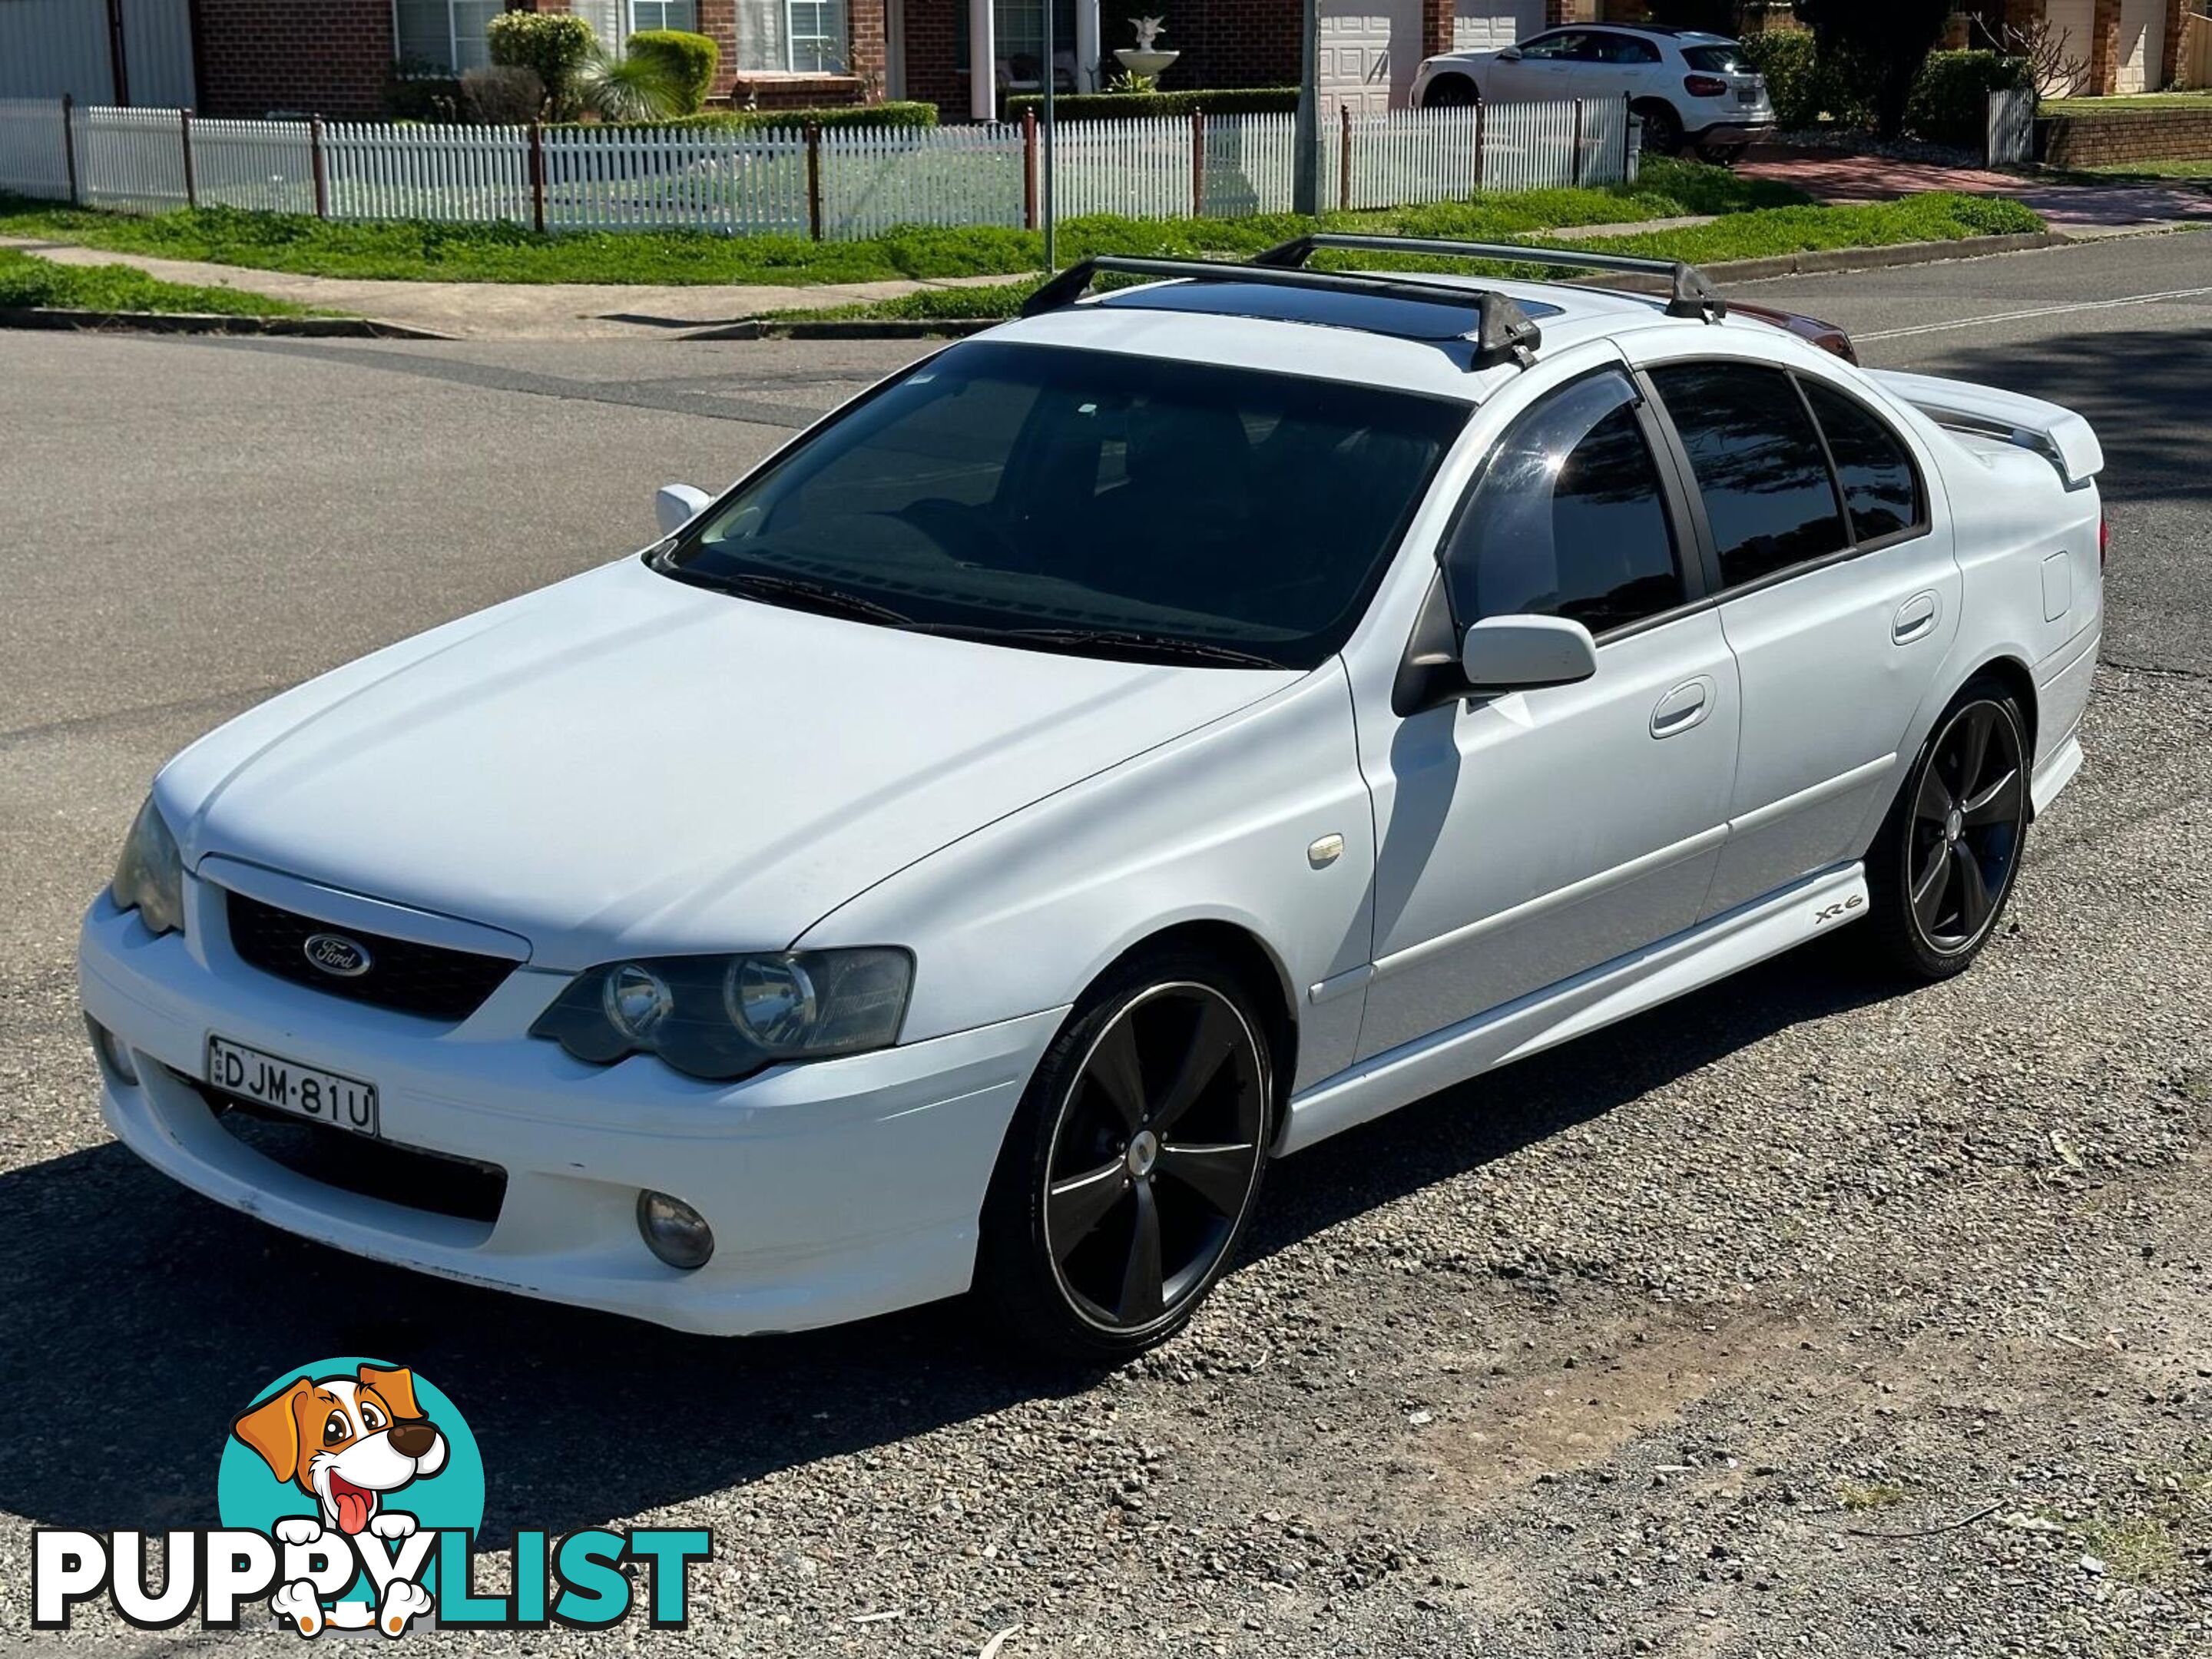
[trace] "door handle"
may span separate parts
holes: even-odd
[[[1893,641],[1899,644],[1908,644],[1929,635],[1935,630],[1940,617],[1940,599],[1934,591],[1923,591],[1906,599],[1896,612],[1893,625]]]
[[[1650,734],[1656,738],[1665,738],[1691,729],[1702,723],[1712,708],[1713,684],[1709,678],[1700,676],[1676,685],[1662,698],[1652,712],[1650,722]]]

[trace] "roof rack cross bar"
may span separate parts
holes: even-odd
[[[1668,315],[1717,319],[1726,314],[1727,305],[1702,271],[1688,263],[1644,257],[1510,243],[1495,243],[1319,231],[1277,245],[1253,257],[1255,264],[1288,270],[1303,269],[1316,250],[1333,248],[1504,260],[1566,268],[1664,276],[1671,283]]]
[[[1020,314],[1027,318],[1067,307],[1082,299],[1098,274],[1114,273],[1176,280],[1243,283],[1263,286],[1381,297],[1477,311],[1477,329],[1461,337],[1476,345],[1470,368],[1483,368],[1510,362],[1527,366],[1542,339],[1540,328],[1508,295],[1418,276],[1309,270],[1274,264],[1099,254],[1081,261],[1048,280],[1024,301]]]

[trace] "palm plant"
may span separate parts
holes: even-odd
[[[597,46],[578,68],[572,85],[581,106],[605,121],[643,121],[665,118],[681,108],[684,91],[661,59],[647,57],[615,55]]]

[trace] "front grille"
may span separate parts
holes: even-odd
[[[337,1189],[410,1208],[489,1226],[498,1219],[507,1183],[506,1172],[496,1166],[392,1143],[282,1113],[203,1084],[196,1086],[226,1131],[244,1146],[296,1174]]]
[[[327,922],[260,902],[239,892],[227,895],[227,913],[233,950],[247,964],[287,981],[337,996],[446,1022],[458,1022],[472,1014],[517,965],[505,959],[396,939]],[[336,934],[365,950],[369,965],[354,976],[341,976],[314,966],[306,953],[307,940],[319,934]]]

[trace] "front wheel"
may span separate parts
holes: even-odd
[[[1158,1344],[1181,1328],[1224,1270],[1255,1208],[1267,1154],[1272,1060],[1264,1026],[1244,986],[1211,956],[1167,950],[1126,961],[1090,993],[1042,1059],[1009,1132],[984,1206],[976,1290],[997,1322],[1026,1343],[1089,1361],[1125,1359]]]
[[[1466,76],[1447,75],[1435,79],[1423,93],[1422,107],[1452,107],[1470,106],[1480,102],[1480,92],[1474,82]]]
[[[1940,720],[1910,772],[1869,857],[1869,942],[1887,965],[1921,980],[1932,981],[1950,977],[1968,967],[1996,928],[2016,879],[2031,811],[2025,721],[2014,696],[2000,684],[1986,680],[1971,684]]]

